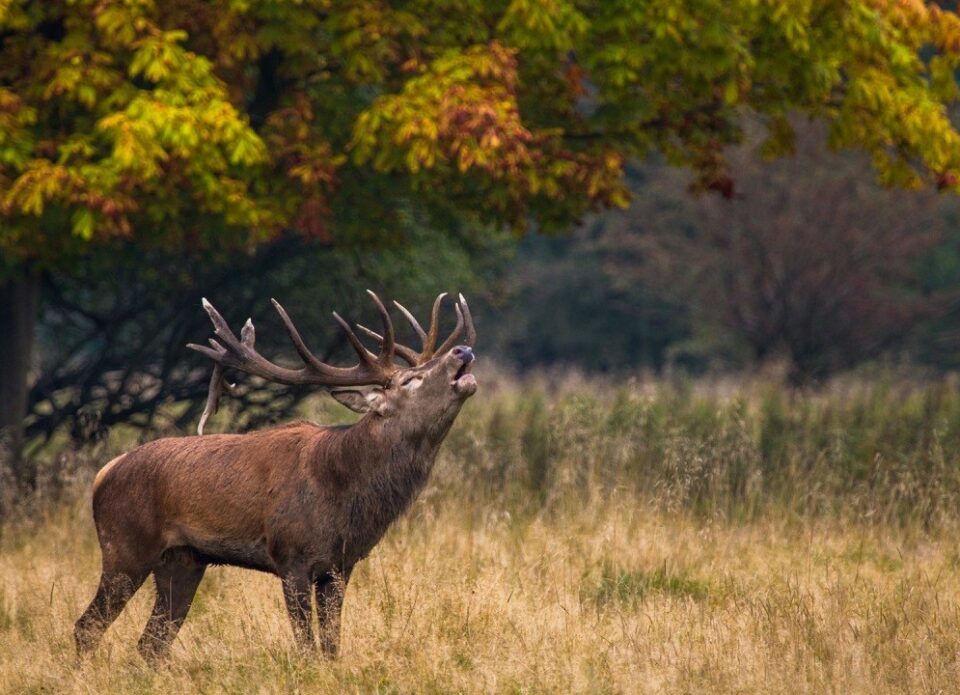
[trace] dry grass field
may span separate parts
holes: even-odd
[[[485,693],[630,692],[817,693],[957,692],[960,688],[959,484],[960,392],[955,385],[838,384],[817,394],[796,395],[761,385],[733,388],[635,384],[623,390],[577,383],[552,391],[492,387],[463,413],[426,492],[355,574],[346,597],[342,658],[331,663],[301,656],[294,650],[277,580],[251,571],[210,568],[167,668],[151,670],[134,649],[153,597],[145,584],[90,661],[75,659],[71,627],[95,588],[100,559],[86,498],[79,494],[95,468],[78,454],[76,480],[6,525],[0,544],[0,693],[282,692]]]

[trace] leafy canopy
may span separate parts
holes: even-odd
[[[247,244],[289,228],[335,243],[391,240],[397,211],[413,206],[431,215],[457,215],[521,229],[531,220],[545,226],[566,224],[591,208],[628,203],[622,178],[624,159],[662,152],[670,162],[694,168],[701,187],[732,193],[723,150],[740,139],[743,111],[759,113],[768,132],[767,155],[785,154],[793,148],[789,114],[798,111],[829,122],[831,145],[869,151],[881,180],[895,185],[959,187],[960,137],[948,118],[948,107],[959,98],[955,75],[960,59],[960,20],[954,13],[920,0],[413,0],[402,2],[359,0],[163,0],[0,0],[0,247],[6,259],[55,261],[96,241],[120,236],[199,250],[224,241]]]

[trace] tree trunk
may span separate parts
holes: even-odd
[[[6,467],[21,491],[35,488],[36,472],[33,464],[23,457],[23,422],[26,414],[28,387],[28,375],[31,365],[39,286],[39,275],[28,267],[21,267],[0,282],[0,464],[6,462]]]

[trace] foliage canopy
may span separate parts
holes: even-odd
[[[666,0],[656,3],[633,0],[412,0],[405,2],[318,0],[233,0],[221,4],[189,0],[0,0],[0,247],[8,261],[53,261],[96,241],[125,236],[196,250],[225,240],[246,245],[289,228],[331,242],[390,240],[397,211],[414,205],[432,215],[455,213],[521,229],[532,219],[542,226],[565,224],[591,208],[628,202],[622,179],[624,160],[657,151],[697,172],[699,186],[732,194],[723,148],[741,139],[740,120],[745,108],[761,115],[768,135],[766,154],[779,155],[793,148],[789,113],[797,111],[828,120],[832,145],[865,149],[884,182],[960,187],[960,138],[946,111],[959,95],[954,74],[960,62],[960,19],[952,12],[918,0]]]

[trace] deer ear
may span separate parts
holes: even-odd
[[[372,410],[382,414],[386,404],[384,398],[384,394],[382,389],[373,389],[367,392],[363,392],[356,390],[338,390],[330,392],[333,398],[346,407],[358,413],[366,413]]]

